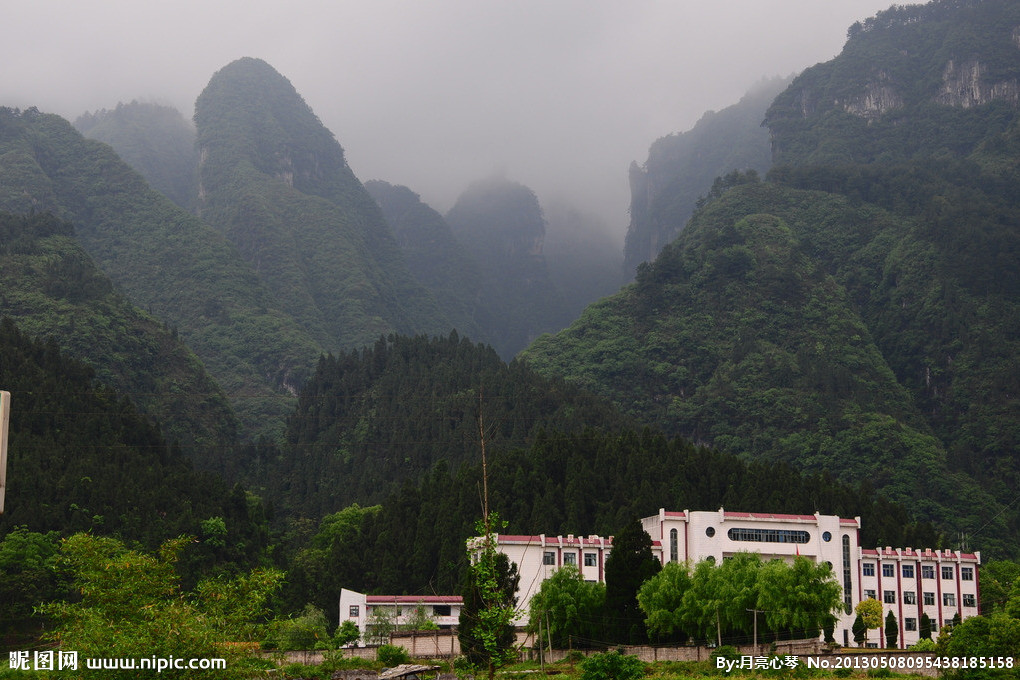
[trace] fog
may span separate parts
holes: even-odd
[[[263,58],[287,77],[345,148],[350,165],[361,180],[380,179],[409,186],[436,209],[445,212],[468,183],[497,170],[535,190],[542,200],[569,200],[613,227],[622,244],[629,201],[627,170],[630,161],[644,162],[650,143],[664,135],[689,129],[705,111],[725,108],[763,77],[786,76],[837,55],[849,25],[889,6],[889,0],[633,0],[422,0],[296,1],[234,0],[106,0],[90,3],[56,0],[4,1],[0,41],[0,105],[55,112],[72,120],[82,113],[138,99],[172,104],[190,118],[195,99],[214,72],[239,56]]]

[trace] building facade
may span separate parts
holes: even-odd
[[[721,508],[717,511],[664,511],[640,521],[652,540],[653,553],[660,562],[697,562],[708,559],[719,562],[738,552],[758,552],[764,560],[778,559],[791,560],[798,556],[829,564],[843,591],[844,608],[836,624],[835,639],[845,646],[852,646],[853,607],[870,596],[883,603],[883,628],[871,632],[868,645],[885,646],[885,615],[892,610],[897,622],[897,646],[903,649],[919,640],[921,615],[927,614],[932,623],[933,633],[959,615],[960,620],[977,614],[979,598],[977,575],[981,554],[907,548],[863,548],[860,544],[860,518],[845,518],[817,513],[812,515],[730,512]],[[518,600],[520,625],[526,622],[529,601],[547,577],[566,564],[576,565],[584,579],[603,583],[605,562],[612,550],[612,537],[498,535],[497,548],[518,566],[520,577]]]
[[[366,643],[371,632],[369,629],[374,621],[382,620],[396,627],[405,626],[417,616],[419,609],[442,630],[452,629],[458,624],[463,601],[461,596],[438,595],[423,596],[419,595],[370,595],[342,588],[339,603],[339,619],[341,623],[347,620],[355,622],[361,634],[362,645]]]

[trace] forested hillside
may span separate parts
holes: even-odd
[[[1015,160],[1017,100],[1006,85],[1020,66],[1020,49],[1010,35],[1020,21],[1014,3],[939,2],[925,7],[893,9],[852,30],[844,54],[799,76],[768,111],[778,164],[764,183],[755,175],[735,173],[717,181],[679,237],[620,294],[590,307],[570,330],[538,340],[523,356],[539,371],[578,382],[667,429],[745,456],[785,460],[805,470],[825,469],[848,481],[872,480],[884,493],[908,503],[920,515],[972,534],[972,547],[1015,554],[1020,523],[1014,502],[1020,471],[1015,452],[1020,441],[1020,366],[1020,207]],[[952,65],[975,59],[974,99],[950,98]],[[688,216],[678,211],[670,216],[678,230]],[[888,78],[888,89],[876,89],[872,77]],[[989,40],[968,39],[986,31]]]
[[[237,422],[224,394],[195,355],[180,340],[175,332],[130,304],[98,268],[75,240],[73,227],[44,212],[24,217],[0,212],[0,318],[8,318],[33,337],[54,338],[61,349],[90,364],[103,382],[134,399],[139,408],[165,424],[165,436],[191,454],[220,469],[232,462],[222,459],[238,437]]]
[[[5,512],[0,517],[0,535],[20,525],[34,532],[55,531],[65,535],[82,530],[121,538],[154,549],[161,541],[184,534],[213,539],[198,550],[207,567],[217,562],[232,561],[249,564],[260,558],[268,539],[260,504],[250,504],[243,490],[227,487],[220,478],[194,471],[179,449],[166,443],[158,427],[135,409],[130,400],[97,380],[92,369],[62,352],[55,340],[38,341],[21,332],[8,318],[0,321],[0,385],[12,394]],[[222,523],[225,533],[216,536],[216,526]],[[216,516],[222,521],[207,523]]]
[[[105,109],[80,115],[73,124],[84,136],[109,144],[125,162],[140,173],[152,187],[159,191],[183,208],[193,212],[197,198],[197,157],[194,126],[172,107],[151,103],[133,101],[127,104],[120,103],[112,110]]]
[[[480,447],[479,416],[491,454],[527,445],[541,428],[570,432],[596,425],[612,430],[631,422],[609,404],[561,381],[545,379],[516,362],[506,365],[492,349],[455,334],[440,338],[389,336],[362,350],[323,358],[302,392],[296,410],[289,420],[285,446],[277,456],[261,451],[249,457],[255,461],[254,475],[280,512],[316,519],[354,502],[367,503],[382,501],[403,481],[415,483],[441,462],[455,470],[463,463],[476,460]]]
[[[291,393],[310,372],[322,348],[285,313],[260,282],[254,271],[218,233],[153,189],[105,144],[83,138],[68,122],[58,116],[27,110],[0,109],[0,208],[13,212],[50,211],[74,225],[75,236],[99,267],[130,300],[176,330],[225,391],[246,433],[279,434],[285,414],[293,405]]]
[[[376,203],[353,174],[335,137],[322,125],[288,80],[262,60],[243,58],[217,71],[197,100],[195,117],[200,153],[199,214],[236,247],[266,287],[320,347],[333,351],[361,346],[386,333],[446,332],[451,328],[431,294],[412,277]]]

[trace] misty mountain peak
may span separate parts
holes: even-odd
[[[217,167],[208,167],[209,158],[220,158],[229,162],[248,161],[258,170],[306,193],[324,195],[334,188],[336,175],[350,175],[341,146],[287,79],[264,60],[246,57],[232,62],[215,73],[196,103],[195,121],[198,128],[202,170],[202,193],[209,189],[208,183],[218,181]]]

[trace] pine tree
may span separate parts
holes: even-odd
[[[650,537],[642,528],[640,522],[635,519],[614,538],[612,551],[607,559],[605,568],[606,594],[607,630],[613,642],[639,644],[647,641],[647,632],[644,625],[644,615],[638,606],[637,593],[644,582],[659,572],[661,565],[652,555]]]

